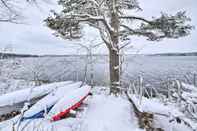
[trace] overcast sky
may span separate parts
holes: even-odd
[[[5,23],[0,23],[0,47],[1,49],[7,45],[11,45],[13,49],[13,52],[19,53],[30,54],[61,54],[78,53],[74,47],[73,49],[73,43],[81,42],[84,43],[83,41],[90,40],[90,41],[96,39],[96,41],[100,41],[98,34],[94,29],[89,29],[88,31],[84,31],[86,35],[82,41],[69,41],[63,40],[52,35],[53,32],[44,25],[43,21],[48,15],[50,9],[54,9],[58,8],[57,5],[51,4],[47,4],[41,3],[40,9],[31,5],[24,4],[23,10],[23,14],[26,18],[25,19],[25,25]],[[149,42],[142,38],[133,38],[132,43],[134,46],[134,48],[127,51],[129,53],[134,53],[140,51],[140,53],[154,53],[177,52],[192,52],[197,51],[197,31],[193,30],[190,36],[178,39],[179,40],[164,40],[161,42]],[[161,12],[165,12],[173,14],[179,11],[186,10],[188,15],[192,18],[191,24],[197,27],[197,14],[196,16],[197,8],[197,0],[139,0],[140,4],[144,11],[137,14],[145,16],[150,19],[153,16],[159,16]],[[104,46],[96,49],[96,53],[106,53],[107,51]]]

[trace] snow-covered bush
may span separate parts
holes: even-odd
[[[145,85],[143,82],[143,78],[141,77],[140,76],[138,80],[132,82],[127,90],[129,93],[135,96],[135,100],[136,104],[139,104],[139,108],[146,111],[149,109],[148,112],[152,113],[156,115],[160,115],[166,117],[165,119],[169,119],[169,123],[174,123],[172,122],[178,123],[182,123],[190,128],[194,131],[196,131],[197,129],[197,124],[193,124],[197,122],[197,87],[196,87],[192,85],[186,84],[180,81],[175,79],[173,80],[166,80],[166,82],[160,81],[164,84],[163,86],[165,91],[160,91],[160,88]],[[172,108],[167,112],[163,112],[162,110],[164,109],[160,109],[156,112],[153,107],[152,107],[146,103],[146,107],[143,107],[144,103],[145,105],[144,99],[146,99],[152,103],[151,101],[157,99],[158,102],[163,104],[164,106]]]
[[[172,103],[175,103],[180,110],[182,112],[190,119],[194,120],[197,124],[197,87],[183,83],[179,81],[174,81],[172,87],[169,92],[170,92],[169,95],[170,95],[168,101]]]

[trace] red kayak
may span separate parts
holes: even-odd
[[[66,93],[64,97],[57,102],[53,107],[48,114],[48,115],[51,119],[53,121],[61,120],[61,119],[66,117],[70,112],[72,110],[74,110],[81,106],[82,103],[87,97],[90,93],[91,87],[86,85],[87,86],[81,86],[83,87],[74,90],[68,93]]]

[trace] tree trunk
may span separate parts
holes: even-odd
[[[109,58],[110,62],[109,66],[110,70],[110,85],[111,83],[110,93],[113,94],[117,95],[120,91],[120,69],[119,52],[119,26],[120,28],[119,23],[120,23],[118,15],[118,9],[116,8],[117,2],[117,0],[112,0],[111,15],[111,27],[113,28],[113,32],[111,32],[111,47],[109,49]]]
[[[119,52],[115,50],[110,50],[109,53],[109,58],[110,62],[109,66],[110,72],[110,86],[111,84],[110,93],[113,94],[118,94],[120,91],[120,87],[119,89],[120,85],[120,67],[119,63],[120,65],[119,61],[120,63],[119,58]]]

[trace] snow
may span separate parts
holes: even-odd
[[[155,114],[154,125],[155,123],[156,127],[159,127],[165,130],[166,131],[192,131],[191,128],[187,127],[183,122],[180,124],[173,122],[168,122],[171,120],[175,117],[179,117],[186,121],[191,125],[193,129],[197,129],[197,124],[190,120],[186,118],[185,114],[184,114],[180,111],[179,110],[176,106],[176,104],[168,103],[165,104],[158,99],[154,98],[150,99],[143,97],[141,103],[139,101],[139,97],[135,95],[132,95],[131,97],[133,101],[134,101],[138,108],[145,112],[153,113]],[[169,117],[166,117],[167,115]],[[165,114],[166,116],[164,116]]]
[[[117,98],[113,96],[97,95],[96,95],[88,102],[89,106],[86,112],[86,115],[84,115],[84,120],[81,126],[81,130],[84,131],[122,131],[140,131],[140,130],[137,125],[136,120],[133,113],[132,114],[131,106],[128,102],[128,101],[121,98]]]
[[[138,128],[138,121],[134,114],[132,106],[124,96],[119,97],[111,96],[106,93],[108,88],[104,87],[96,87],[92,90],[93,96],[88,96],[81,108],[84,110],[76,112],[76,117],[74,118],[69,117],[65,119],[55,122],[51,122],[47,117],[45,118],[23,121],[20,126],[18,131],[21,131],[23,128],[23,131],[53,131],[54,129],[57,131],[122,131],[120,130],[127,131],[145,131]],[[163,114],[176,116],[180,116],[184,117],[183,113],[179,111],[176,105],[167,103],[167,105],[160,100],[155,98],[149,98],[142,97],[142,101],[139,103],[139,97],[134,95],[130,95],[139,108],[143,111],[158,113],[154,117],[154,123],[156,127],[160,127],[166,131],[193,131],[183,123],[169,122],[174,117],[167,117],[158,114]],[[59,101],[54,107],[53,112],[57,113],[61,111],[70,106],[68,103],[69,99],[74,101],[79,99],[75,96],[82,96],[90,89],[81,87],[74,91],[66,93],[66,96]],[[10,120],[0,123],[0,131],[12,131],[12,123],[17,121],[19,116],[17,116]],[[188,119],[183,119],[191,123],[192,123],[193,129],[197,127],[197,123],[193,123]],[[49,116],[53,114],[52,112]]]
[[[187,84],[182,82],[181,85],[190,91],[195,91],[195,94],[197,92],[197,88],[195,86]]]
[[[30,117],[39,112],[46,109],[47,108],[51,107],[53,105],[66,94],[75,89],[80,87],[82,83],[83,82],[77,82],[75,83],[66,85],[62,87],[60,87],[56,90],[52,92],[48,95],[39,101],[34,105],[27,111],[25,112],[24,117]]]
[[[15,79],[7,77],[4,77],[0,76],[0,97],[3,93],[4,94],[16,91],[17,90],[25,89],[26,88],[30,88],[34,86],[35,84],[35,82],[31,81],[27,81],[19,79]],[[3,74],[5,74],[4,72]]]
[[[169,114],[169,112],[170,108],[167,106],[166,106],[163,104],[157,99],[151,99],[151,100],[146,98],[142,98],[142,100],[140,104],[139,97],[135,95],[132,95],[131,97],[132,99],[135,103],[138,108],[141,112],[145,111],[143,112],[153,112],[154,110],[154,113],[160,113],[162,112],[164,114]]]
[[[23,129],[23,131],[53,131],[55,128],[55,131],[109,131],[121,131],[119,130],[128,131],[144,131],[140,129],[139,129],[137,124],[136,119],[133,115],[131,106],[128,101],[120,97],[119,98],[102,94],[94,94],[93,96],[89,96],[84,102],[85,103],[83,107],[84,110],[81,112],[77,112],[77,114],[76,118],[67,118],[56,122],[52,122],[45,118],[38,119],[29,121],[28,120],[21,123],[19,130],[20,131]],[[3,123],[0,123],[0,130],[3,131],[12,131],[12,124],[14,120],[15,119],[13,119]],[[17,118],[16,116],[15,120],[15,122]]]
[[[35,119],[37,120],[27,121],[23,122],[19,128],[19,131],[36,131],[34,130],[39,131],[54,131],[55,128],[55,131],[72,131],[70,126],[69,123],[70,122],[75,122],[72,120],[64,120],[53,123],[50,122],[50,121],[43,119]],[[3,128],[0,127],[0,130],[3,131],[12,131],[12,125],[13,124],[9,123],[9,126],[6,126]]]
[[[6,94],[5,94],[1,96],[0,97],[0,107],[3,107],[4,106],[16,104],[22,102],[43,96],[49,93],[55,89],[56,87],[60,87],[65,85],[68,84],[72,83],[71,81],[68,81],[64,82],[60,82],[44,85],[33,88],[29,88],[20,90]]]

